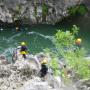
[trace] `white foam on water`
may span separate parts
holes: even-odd
[[[18,37],[23,33],[21,32],[17,34],[16,34],[11,37],[7,39],[8,42],[12,40],[16,37]]]
[[[1,54],[7,56],[8,54],[12,54],[14,50],[15,49],[11,47],[6,49],[5,49],[3,53]]]
[[[29,33],[26,33],[30,35],[35,34],[42,37],[46,39],[52,40],[53,36],[44,35],[40,33],[36,32],[27,32]]]

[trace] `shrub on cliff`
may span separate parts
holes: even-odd
[[[79,5],[77,5],[69,8],[68,11],[68,13],[72,16],[79,15],[83,15],[87,13],[88,11],[87,7],[83,4]]]
[[[89,64],[90,66],[90,61],[85,60],[85,50],[83,48],[79,49],[80,48],[75,48],[75,42],[76,36],[78,33],[79,28],[75,25],[73,25],[72,29],[65,32],[61,30],[59,30],[56,34],[54,38],[54,42],[56,49],[55,55],[56,53],[58,57],[62,56],[66,61],[67,65],[73,69],[74,69],[76,73],[79,73],[77,74],[81,77],[79,78],[90,78],[90,71]]]

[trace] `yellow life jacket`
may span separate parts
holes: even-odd
[[[27,52],[25,51],[21,51],[20,54],[27,54]]]

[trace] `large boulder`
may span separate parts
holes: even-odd
[[[0,55],[0,62],[1,66],[2,64],[6,65],[9,64],[9,63],[5,56],[4,55]]]
[[[13,64],[4,65],[0,65],[0,90],[14,90],[12,89],[18,90],[19,87],[24,86],[22,85],[33,77],[31,76],[36,76],[38,73],[39,72],[38,67],[34,66],[37,65],[29,62],[31,61],[19,60],[17,61]]]
[[[68,8],[75,5],[79,4],[83,1],[81,0],[1,0],[0,3],[0,19],[1,21],[10,23],[14,22],[18,20],[23,21],[19,23],[24,23],[33,24],[42,23],[55,24],[56,22],[60,22],[63,18],[69,16],[69,14],[67,10],[67,8]],[[87,0],[83,0],[85,1]]]
[[[78,80],[80,81],[76,82],[76,86],[78,89],[79,90],[90,90],[90,79],[85,79],[87,80],[83,79],[85,80]]]

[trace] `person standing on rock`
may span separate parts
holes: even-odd
[[[48,71],[48,68],[46,64],[47,64],[47,60],[43,59],[45,60],[41,61],[41,65],[40,76],[41,78],[45,77]]]
[[[26,43],[25,42],[21,42],[21,45],[20,52],[22,55],[25,60],[26,58],[27,50]]]

